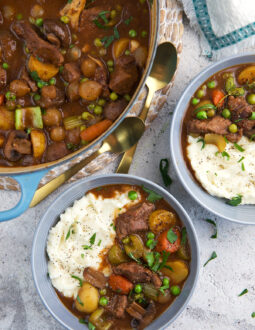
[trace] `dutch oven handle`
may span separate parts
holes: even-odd
[[[0,222],[2,222],[10,220],[19,216],[23,213],[28,209],[38,185],[43,176],[50,170],[46,169],[45,169],[40,171],[29,173],[13,175],[11,177],[19,183],[21,188],[21,197],[17,205],[11,209],[10,210],[2,211],[0,213]]]

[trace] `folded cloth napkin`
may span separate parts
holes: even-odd
[[[255,46],[255,0],[181,0],[183,4],[185,12],[190,21],[191,26],[193,27],[200,36],[202,54],[206,55],[211,58],[215,59],[243,52]]]

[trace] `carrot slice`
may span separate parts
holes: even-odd
[[[109,285],[112,289],[114,291],[118,292],[118,293],[127,295],[132,290],[133,286],[133,284],[125,278],[121,276],[112,274],[109,278],[109,282],[108,280]]]
[[[159,238],[158,236],[158,241],[157,246],[156,248],[158,252],[160,252],[164,251],[172,253],[176,252],[179,248],[181,243],[181,237],[180,232],[177,228],[173,228],[172,231],[177,237],[176,240],[172,243],[169,241],[167,236],[169,230],[167,230],[160,234]]]
[[[4,96],[2,93],[0,96],[0,106],[3,105],[4,101]]]
[[[220,90],[216,89],[212,91],[212,99],[215,106],[221,107],[223,105],[224,101],[224,98],[225,94]]]
[[[89,142],[95,139],[101,135],[103,133],[112,125],[112,121],[105,119],[89,127],[81,132],[80,135],[82,140]]]

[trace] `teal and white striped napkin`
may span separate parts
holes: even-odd
[[[191,26],[193,27],[200,36],[202,54],[206,55],[211,58],[216,59],[244,52],[255,46],[255,0],[181,0],[183,4],[185,12],[190,21]]]

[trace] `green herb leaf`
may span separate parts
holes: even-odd
[[[141,261],[134,256],[133,253],[130,252],[128,255],[128,256],[139,264],[141,264]]]
[[[254,311],[251,315],[252,318],[255,318],[255,313]]]
[[[114,30],[114,37],[115,39],[119,39],[120,37],[117,27],[115,26],[113,30]]]
[[[101,41],[104,45],[105,48],[108,48],[114,40],[114,36],[112,35],[108,36],[105,36],[105,37],[101,39]]]
[[[240,146],[240,145],[234,142],[234,146],[238,151],[243,152],[246,150]]]
[[[92,246],[95,242],[96,237],[96,233],[94,233],[91,237],[89,241]]]
[[[217,109],[216,106],[215,106],[212,104],[207,104],[203,105],[199,107],[194,110],[194,113],[196,113],[202,110],[208,109],[212,109],[216,110]]]
[[[92,249],[91,246],[87,245],[82,245],[83,249],[86,250]]]
[[[84,324],[88,323],[87,322],[85,319],[81,318],[79,319],[79,323]]]
[[[162,270],[160,269],[164,268],[170,254],[169,252],[163,251],[163,253],[162,262],[161,262],[158,270]]]
[[[255,138],[255,134],[253,134],[250,138],[250,139],[252,142]]]
[[[84,305],[79,296],[78,294],[77,297],[78,298],[76,298],[78,302],[80,305],[84,306]]]
[[[168,174],[169,167],[169,163],[168,159],[161,159],[160,162],[160,170],[164,184],[167,188],[172,182],[172,181],[171,177]]]
[[[245,167],[243,161],[241,165],[242,171],[245,171]]]
[[[167,265],[166,265],[162,268],[166,268],[174,272],[173,268],[171,266]]]
[[[147,247],[151,250],[154,249],[157,244],[157,241],[155,240],[151,241],[153,242]]]
[[[100,246],[102,241],[103,240],[99,240],[98,244],[96,245],[99,246]]]
[[[153,266],[151,268],[152,271],[157,272],[160,266],[160,253],[156,252],[154,254],[155,262]]]
[[[239,164],[243,159],[244,161],[245,157],[241,157],[238,161]]]
[[[124,23],[127,25],[129,25],[133,19],[133,18],[131,15],[128,19],[124,20]]]
[[[162,196],[161,196],[155,192],[143,186],[142,185],[142,189],[149,194],[147,198],[148,201],[152,203],[154,203],[159,200],[162,199]]]
[[[88,322],[88,329],[90,330],[94,330],[97,328],[90,322]]]
[[[239,194],[235,197],[234,197],[230,200],[226,201],[226,205],[227,204],[231,206],[238,206],[242,201],[242,195],[239,195]]]
[[[152,267],[154,263],[155,258],[154,260],[154,253],[152,252],[150,252],[146,254],[145,257],[147,261],[149,267]]]
[[[230,155],[225,151],[224,151],[222,152],[221,153],[221,154],[223,158],[226,157],[227,157],[227,161],[228,160],[230,159]]]
[[[238,295],[239,297],[244,295],[244,294],[248,293],[248,289],[245,289]]]
[[[169,285],[166,285],[159,288],[159,289],[162,294],[166,293],[164,291],[169,288]]]
[[[79,281],[79,285],[81,288],[83,283],[82,279],[74,275],[71,275],[71,277]]]
[[[72,224],[69,228],[69,229],[65,238],[65,240],[68,240],[70,236],[71,232]]]
[[[218,257],[217,256],[217,255],[215,251],[214,250],[211,256],[204,265],[204,267],[212,260]]]
[[[172,244],[175,243],[178,237],[177,236],[172,229],[173,228],[169,229],[167,233],[167,237],[168,241]]]
[[[199,138],[201,139],[198,139],[197,143],[202,142],[202,145],[201,150],[205,148],[205,140],[203,138]]]
[[[229,141],[226,137],[225,135],[224,138],[224,139],[227,144],[229,143]]]
[[[181,231],[182,238],[181,239],[181,245],[185,245],[186,244],[187,236],[187,232],[186,227],[183,227]]]
[[[215,227],[215,232],[211,237],[212,239],[216,239],[217,237],[217,226],[216,222],[210,219],[206,219],[204,220],[211,224]]]

